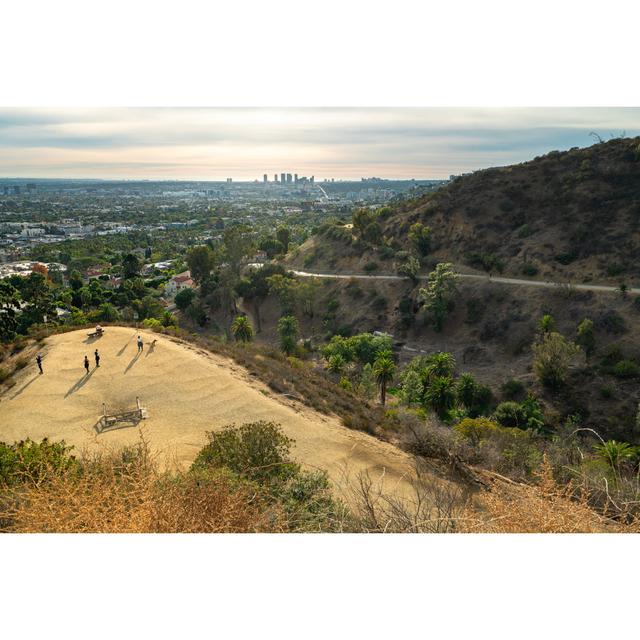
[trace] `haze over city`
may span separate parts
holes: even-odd
[[[604,139],[624,133],[631,136],[640,134],[640,109],[634,108],[489,108],[190,108],[30,109],[0,108],[0,177],[138,179],[233,180],[262,180],[262,175],[293,171],[320,179],[352,180],[372,176],[394,179],[437,179],[490,166],[517,163],[552,150],[587,146],[595,142],[594,131]]]

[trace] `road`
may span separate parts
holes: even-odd
[[[465,279],[472,279],[504,284],[519,285],[552,288],[566,286],[570,286],[574,289],[579,290],[601,292],[620,292],[620,288],[608,285],[588,284],[578,284],[515,278],[493,276],[474,274],[458,273],[459,277]],[[339,279],[362,279],[399,281],[408,279],[406,277],[397,275],[383,275],[361,274],[349,273],[351,274],[317,273],[304,271],[292,270],[293,273],[301,277],[313,277]],[[640,288],[630,288],[626,289],[628,293],[640,294]],[[426,280],[428,275],[419,275],[418,280]]]

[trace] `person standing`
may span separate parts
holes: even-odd
[[[143,351],[143,341],[140,335],[139,335],[137,339],[137,343],[138,351]]]
[[[40,375],[41,374],[43,374],[42,362],[42,358],[41,354],[38,354],[36,357],[37,366],[38,366]]]
[[[86,375],[88,375],[90,366],[89,361],[87,355],[85,355],[84,360],[84,367],[86,371]]]
[[[100,365],[100,356],[97,348],[94,353],[95,363],[96,367],[99,367]]]

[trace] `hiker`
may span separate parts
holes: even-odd
[[[97,348],[94,353],[94,355],[96,367],[99,367],[100,365],[100,356]]]
[[[87,355],[85,355],[84,360],[84,367],[86,371],[86,375],[88,375],[90,366],[89,361]]]
[[[138,351],[142,351],[143,349],[143,341],[140,335],[139,337],[138,335],[137,342]]]
[[[43,374],[42,362],[42,358],[41,354],[38,354],[36,357],[37,366],[38,366],[40,375],[41,374]]]

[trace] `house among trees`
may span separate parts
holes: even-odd
[[[165,293],[167,297],[174,298],[182,290],[186,288],[195,289],[195,284],[191,277],[191,273],[188,270],[171,278],[167,283],[165,287]]]

